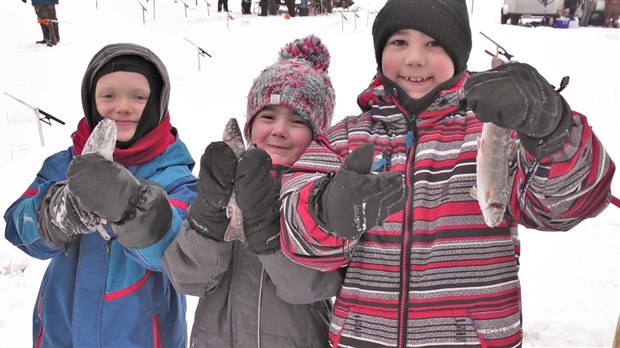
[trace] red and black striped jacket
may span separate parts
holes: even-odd
[[[454,87],[442,91],[427,109],[407,120],[407,113],[397,101],[395,90],[386,96],[387,88],[380,84],[368,90],[364,100],[375,100],[371,109],[359,116],[344,119],[316,140],[293,168],[296,172],[285,179],[283,186],[282,248],[287,255],[298,263],[315,269],[328,270],[346,267],[346,277],[336,300],[330,328],[330,344],[341,347],[456,347],[515,347],[521,344],[522,334],[518,272],[519,244],[516,225],[547,231],[566,231],[587,218],[596,216],[607,206],[611,199],[610,185],[615,166],[581,114],[575,113],[570,139],[563,148],[552,156],[541,159],[539,166],[528,175],[534,158],[519,147],[511,169],[511,197],[505,218],[497,228],[490,228],[485,224],[478,203],[469,192],[476,182],[476,143],[483,127],[473,114],[465,112],[459,91],[469,75],[465,74]],[[324,230],[313,220],[308,201],[314,181],[325,177],[325,173],[336,170],[351,151],[367,141],[375,145],[374,169],[378,172],[403,172],[406,179],[406,209],[389,216],[385,222],[354,241],[344,240]],[[529,180],[529,185],[523,194],[524,182]]]

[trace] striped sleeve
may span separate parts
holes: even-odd
[[[336,171],[340,168],[341,162],[340,158],[326,147],[314,141],[304,154],[292,168],[290,173],[284,177],[282,188],[282,218],[281,222],[282,228],[281,241],[282,251],[295,262],[304,266],[324,271],[334,270],[346,264],[357,242],[348,241],[327,232],[317,224],[312,213],[312,189],[316,181],[324,178],[328,172]]]
[[[523,151],[519,155],[512,191],[510,206],[511,213],[517,222],[527,227],[541,230],[562,231],[569,230],[585,219],[596,216],[604,210],[611,200],[611,182],[615,169],[615,165],[588,124],[585,116],[575,112],[573,125],[570,138],[564,148],[552,156],[541,160],[537,168],[533,164],[533,157]],[[530,171],[534,175],[527,175]]]

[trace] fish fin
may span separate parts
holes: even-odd
[[[470,193],[471,197],[477,200],[478,193],[477,190],[476,186],[472,186],[470,190]]]
[[[483,141],[482,137],[479,137],[477,140],[477,148],[478,152],[479,152],[483,151],[485,144],[484,139]]]

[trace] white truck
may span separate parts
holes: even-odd
[[[501,10],[501,23],[505,24],[509,22],[513,25],[518,25],[522,18],[541,18],[542,24],[552,26],[557,18],[562,15],[564,8],[564,0],[504,0]],[[590,20],[589,24],[594,25],[600,25],[603,19],[604,5],[605,0],[598,0],[596,8]]]

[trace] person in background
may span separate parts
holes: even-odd
[[[85,114],[72,137],[72,146],[47,158],[32,183],[5,213],[7,239],[30,256],[50,261],[42,280],[34,308],[33,323],[33,347],[128,347],[132,346],[185,347],[187,342],[185,297],[174,290],[160,263],[161,255],[176,235],[189,205],[196,195],[196,178],[190,173],[195,163],[170,121],[168,110],[170,79],[163,63],[153,52],[142,46],[126,43],[106,45],[95,54],[86,69],[82,83],[82,106]],[[112,136],[103,136],[95,127],[105,119],[113,121],[117,130],[115,144]],[[102,150],[113,148],[113,161],[91,150],[96,147]]]
[[[224,11],[225,12],[229,12],[228,7],[228,0],[218,0],[218,12],[222,12],[223,9]]]
[[[618,20],[620,15],[620,0],[605,0],[605,7],[604,14],[603,27],[609,27],[618,28],[619,26]]]
[[[194,317],[190,346],[199,347],[327,347],[331,298],[336,295],[342,281],[341,271],[321,272],[296,265],[280,251],[280,212],[279,193],[281,176],[300,156],[310,142],[330,124],[335,104],[335,94],[328,74],[329,52],[318,37],[310,35],[287,44],[281,51],[278,61],[261,72],[254,81],[248,95],[245,136],[252,145],[238,160],[230,147],[222,141],[209,144],[201,159],[199,178],[199,192],[177,237],[165,252],[162,262],[173,284],[179,292],[200,297]],[[243,215],[245,242],[224,240],[230,221],[226,211],[232,192]]]
[[[290,17],[295,17],[297,13],[296,7],[295,0],[284,0],[284,2],[287,7],[288,15],[289,13]]]
[[[570,13],[568,13],[571,19],[575,16],[576,12],[579,7],[582,0],[565,0],[564,3],[564,7],[569,10],[567,11]]]
[[[505,64],[488,71],[473,73],[466,71],[472,43],[466,0],[388,0],[377,15],[372,30],[377,71],[371,85],[358,97],[358,104],[364,111],[361,115],[344,118],[318,137],[285,176],[282,189],[282,251],[301,265],[329,272],[346,267],[345,279],[335,302],[330,328],[330,347],[520,347],[522,343],[521,287],[518,275],[520,250],[517,225],[545,231],[565,231],[602,212],[611,200],[610,184],[616,167],[582,114],[573,111],[568,103],[534,67],[524,63]],[[484,123],[490,123],[509,131],[515,143],[515,152],[504,152],[510,161],[506,183],[506,213],[499,212],[499,220],[488,226],[474,191],[477,181],[477,166],[477,145]]]
[[[55,5],[59,4],[59,0],[31,0],[32,6],[33,6],[43,33],[43,40],[36,41],[37,44],[45,44],[49,47],[55,46],[60,41],[58,21],[57,20]],[[28,0],[22,0],[25,4]]]
[[[302,0],[300,1],[299,12],[299,16],[308,16],[309,14],[309,5],[308,1],[310,0]]]
[[[252,12],[251,8],[252,4],[252,0],[242,0],[241,2],[242,14],[251,14]]]
[[[582,12],[579,25],[582,27],[587,27],[589,24],[590,19],[592,14],[596,8],[597,2],[597,0],[582,0],[584,1],[582,5]]]

